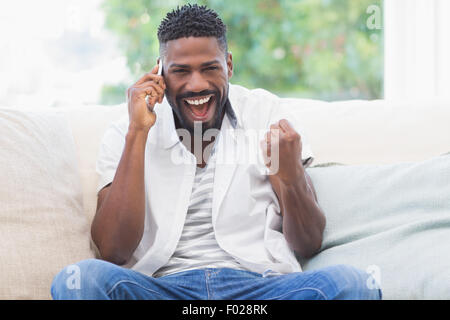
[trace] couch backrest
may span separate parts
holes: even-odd
[[[336,162],[348,164],[372,164],[391,163],[409,161],[421,161],[450,151],[450,102],[389,102],[382,100],[364,101],[358,100],[334,102],[329,103],[320,101],[299,99],[283,99],[283,106],[297,109],[316,158],[315,164],[329,162]]]
[[[84,106],[59,109],[65,113],[70,124],[74,137],[78,158],[83,191],[83,200],[86,213],[90,223],[95,215],[97,201],[96,189],[98,179],[96,171],[96,161],[101,141],[106,130],[112,122],[119,119],[127,113],[127,106],[124,104],[115,106]]]

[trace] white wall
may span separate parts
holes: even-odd
[[[385,0],[384,5],[385,60],[385,98],[389,100],[425,98],[450,99],[450,0]]]

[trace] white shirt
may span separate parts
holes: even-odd
[[[155,272],[153,276],[158,277],[178,272],[195,269],[204,268],[227,268],[245,270],[243,266],[219,246],[215,237],[214,229],[212,223],[212,205],[215,168],[215,152],[213,152],[207,161],[207,165],[203,168],[197,167],[193,188],[183,230],[176,249],[174,253],[167,263]]]
[[[281,231],[282,225],[279,203],[266,174],[259,143],[272,124],[283,118],[287,119],[302,137],[302,160],[305,167],[311,163],[313,156],[294,110],[287,110],[281,107],[278,97],[262,89],[249,90],[241,86],[229,84],[229,100],[231,107],[223,121],[217,146],[217,154],[212,205],[212,223],[217,241],[221,248],[236,259],[239,263],[249,270],[263,274],[273,272],[282,274],[301,271],[301,267]],[[196,171],[196,159],[181,142],[175,129],[174,119],[171,107],[164,98],[163,104],[154,106],[157,117],[155,125],[149,131],[145,154],[145,185],[146,199],[144,233],[133,257],[136,262],[131,268],[150,276],[169,261],[175,250],[181,236],[188,209]],[[108,184],[112,182],[123,151],[129,122],[127,114],[122,119],[112,124],[105,134],[100,149],[97,165],[99,177],[98,191]]]

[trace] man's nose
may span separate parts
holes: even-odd
[[[209,87],[208,81],[204,78],[200,72],[196,71],[192,72],[191,76],[188,80],[186,87],[186,91],[196,92],[200,92],[204,90],[207,90]]]

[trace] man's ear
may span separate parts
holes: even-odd
[[[233,74],[233,69],[232,54],[233,53],[229,52],[227,54],[227,62],[228,76],[229,80],[232,76]]]

